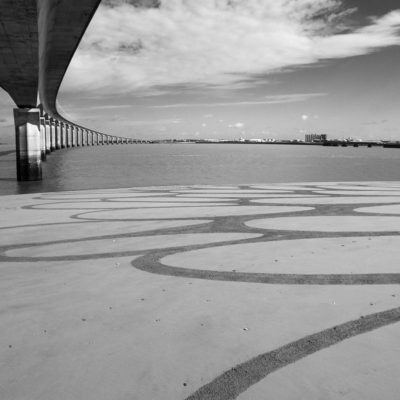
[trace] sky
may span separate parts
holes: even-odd
[[[326,133],[329,138],[340,138],[400,140],[400,81],[398,76],[400,63],[400,3],[393,0],[103,0],[74,56],[60,89],[58,107],[60,113],[75,122],[107,133],[135,138],[251,138],[304,139],[304,133]],[[0,93],[0,130],[12,128],[12,102],[4,93]]]

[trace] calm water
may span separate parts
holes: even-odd
[[[0,194],[104,188],[162,185],[197,184],[236,184],[282,182],[400,180],[400,149],[367,148],[276,145],[220,145],[192,144],[158,145],[142,144],[77,148],[69,150],[60,150],[48,156],[48,160],[44,165],[44,178],[43,182],[19,183],[15,182],[15,153],[6,154],[6,146],[0,146]]]

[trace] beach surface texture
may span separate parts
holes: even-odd
[[[41,399],[129,400],[332,399],[398,399],[400,366],[400,182],[315,182],[226,186],[177,186],[92,190],[0,196],[0,327],[0,398],[20,400]]]

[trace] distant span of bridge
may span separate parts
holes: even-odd
[[[16,147],[17,179],[21,181],[42,180],[42,163],[50,152],[60,149],[84,146],[133,143],[132,139],[110,135],[76,124],[62,116],[57,110],[56,101],[59,89],[65,73],[86,29],[97,9],[101,0],[0,0],[0,86],[10,95],[16,106],[14,112]]]

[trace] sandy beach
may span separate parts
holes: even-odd
[[[0,196],[1,262],[0,299],[0,399],[84,400],[270,399],[398,399],[399,385],[400,283],[400,182],[317,182],[215,186],[177,186],[92,190]]]

